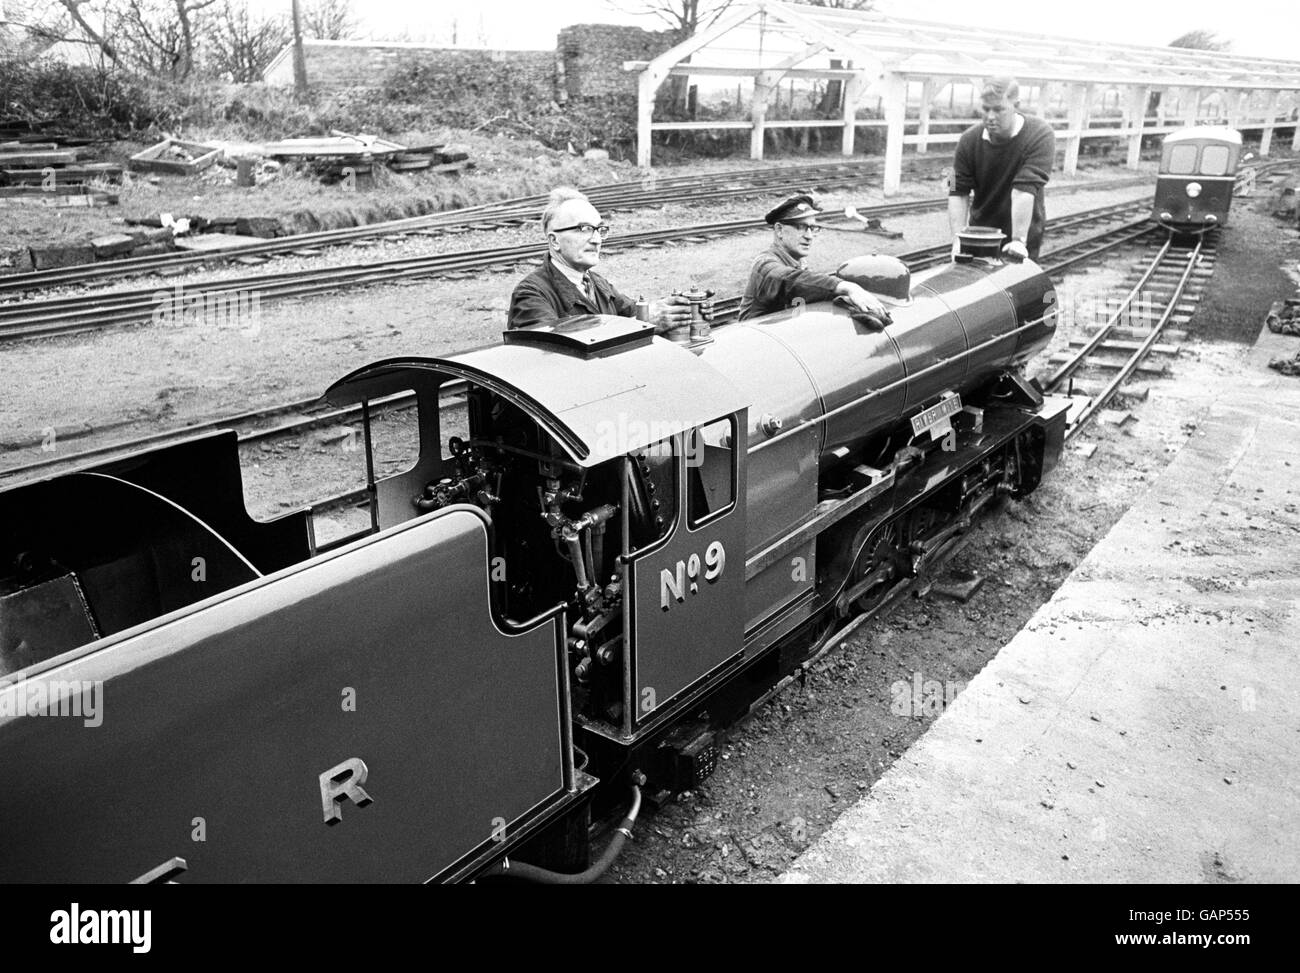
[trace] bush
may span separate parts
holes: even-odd
[[[58,122],[65,127],[87,132],[131,130],[150,127],[170,118],[184,107],[168,99],[158,99],[156,86],[146,86],[122,74],[28,58],[12,57],[0,61],[0,112],[35,123]]]

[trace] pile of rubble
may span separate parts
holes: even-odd
[[[1271,332],[1287,335],[1300,336],[1300,297],[1272,303],[1265,322]],[[1273,358],[1268,366],[1286,375],[1300,375],[1300,350],[1293,357]]]
[[[423,171],[433,173],[456,174],[472,169],[475,165],[466,152],[440,144],[408,146],[376,136],[331,130],[330,137],[288,139],[264,144],[261,148],[262,155],[281,162],[294,161],[307,163],[329,183],[348,178],[365,180],[373,177],[374,167],[379,164],[400,172]]]
[[[125,164],[87,161],[94,148],[91,140],[58,136],[32,128],[28,123],[0,121],[0,205],[117,205],[119,194],[107,192],[109,182],[121,183],[127,170],[155,184],[170,176],[201,177],[252,186],[300,164],[330,183],[348,180],[357,189],[372,186],[376,165],[400,172],[423,172],[454,175],[475,168],[466,151],[440,144],[407,146],[378,136],[333,131],[329,137],[289,139],[261,144],[210,144],[169,136],[130,157]],[[18,272],[73,266],[98,261],[151,255],[177,249],[217,250],[247,242],[249,237],[272,238],[291,232],[274,217],[204,218],[200,216],[177,217],[157,212],[141,219],[125,219],[126,229],[74,244],[25,247],[4,257],[3,264]]]

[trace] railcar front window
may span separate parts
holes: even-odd
[[[1190,145],[1174,145],[1170,150],[1166,171],[1173,175],[1188,175],[1196,173],[1197,146]]]
[[[1203,149],[1201,161],[1200,174],[1208,176],[1222,176],[1227,174],[1231,155],[1229,147],[1218,145],[1209,145]]]

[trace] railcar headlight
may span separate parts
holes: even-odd
[[[1201,194],[1202,188],[1201,184],[1196,182],[1192,182],[1186,185],[1186,193],[1191,198],[1196,198]]]

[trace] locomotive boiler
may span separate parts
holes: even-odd
[[[821,303],[714,329],[706,340],[676,345],[637,320],[594,316],[506,334],[503,344],[444,358],[401,357],[375,363],[338,380],[324,395],[334,405],[362,404],[370,525],[329,545],[316,543],[310,507],[261,523],[244,512],[234,432],[216,433],[0,493],[6,532],[0,554],[0,750],[11,773],[0,803],[0,878],[9,881],[467,881],[520,861],[573,871],[585,867],[592,810],[618,804],[633,784],[661,799],[708,776],[725,728],[836,640],[845,623],[925,579],[984,506],[1030,492],[1060,456],[1067,404],[1024,379],[1024,364],[1053,334],[1056,293],[1036,265],[965,257],[908,282],[901,266],[888,327]],[[397,392],[414,392],[421,450],[409,470],[381,478],[369,404]],[[846,263],[840,274],[867,284],[879,278],[881,258]],[[452,415],[439,392],[456,382],[467,390],[462,412]],[[99,698],[95,719],[75,718],[88,689]]]

